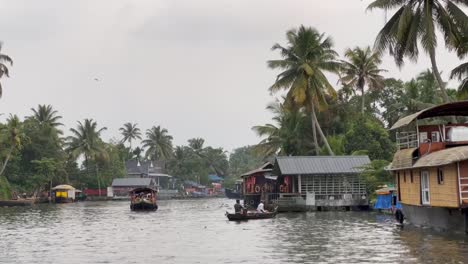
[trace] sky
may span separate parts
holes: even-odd
[[[378,32],[384,23],[384,13],[380,11],[366,11],[368,0],[282,0],[79,0],[0,0],[0,39],[3,43],[2,53],[8,54],[14,60],[9,79],[2,79],[3,93],[0,104],[1,121],[11,112],[21,117],[31,115],[31,108],[41,104],[51,104],[64,118],[65,130],[76,126],[77,119],[94,118],[99,126],[109,128],[102,134],[105,140],[120,139],[119,128],[126,122],[137,123],[143,131],[157,125],[167,128],[174,139],[174,145],[186,144],[188,138],[203,137],[208,145],[225,148],[228,152],[237,147],[258,143],[261,139],[251,130],[252,126],[270,122],[272,116],[264,107],[275,99],[268,91],[278,72],[267,68],[266,61],[279,58],[279,53],[270,50],[274,43],[285,44],[285,32],[302,24],[313,27],[333,38],[335,50],[341,54],[349,47],[372,45]],[[385,57],[381,67],[388,70],[385,76],[408,80],[430,66],[429,58],[422,53],[417,63],[408,62],[402,69],[398,69],[391,58]],[[447,52],[440,43],[437,58],[443,77],[447,81],[449,71],[461,63],[456,56]],[[331,83],[336,83],[336,76],[330,76]]]

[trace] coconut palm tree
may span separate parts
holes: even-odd
[[[169,159],[172,155],[172,141],[173,137],[168,134],[168,130],[159,126],[154,126],[146,131],[146,139],[142,140],[143,145],[146,149],[146,157],[152,160],[163,159]]]
[[[4,43],[0,42],[0,79],[4,76],[9,77],[9,70],[7,66],[8,63],[11,67],[13,65],[13,61],[8,55],[1,53],[1,51],[3,44]],[[0,98],[1,98],[3,91],[1,83],[0,84]]]
[[[379,74],[386,70],[378,68],[382,61],[381,62],[380,54],[371,51],[370,47],[361,48],[356,46],[354,49],[347,49],[345,52],[345,56],[349,61],[341,60],[342,66],[341,71],[342,75],[340,79],[344,86],[345,87],[351,87],[361,92],[361,112],[364,113],[365,107],[365,85],[371,90],[378,90],[383,88],[384,84],[384,78]]]
[[[132,148],[132,140],[140,139],[141,141],[141,133],[139,128],[138,128],[136,123],[134,124],[133,124],[129,122],[127,123],[125,123],[124,126],[119,129],[120,130],[123,137],[122,141],[120,142],[124,143],[128,141],[130,145],[130,151]]]
[[[283,103],[276,101],[267,105],[267,110],[271,111],[274,115],[273,119],[274,123],[251,127],[260,137],[264,137],[254,148],[255,152],[264,157],[268,157],[276,155],[299,155],[306,154],[303,152],[304,147],[311,146],[310,141],[306,138],[304,138],[304,133],[306,120],[306,116],[302,110],[288,107]]]
[[[450,76],[452,79],[456,78],[461,81],[461,83],[458,89],[460,97],[464,99],[468,98],[468,63],[464,63],[453,69]]]
[[[283,90],[287,90],[287,99],[292,102],[300,106],[304,106],[309,114],[312,121],[312,132],[314,140],[314,145],[317,155],[319,154],[319,149],[317,137],[317,129],[329,153],[334,155],[321,128],[317,120],[316,114],[316,110],[322,110],[327,106],[326,95],[336,98],[336,92],[323,72],[326,71],[336,73],[338,72],[340,65],[336,60],[337,54],[332,48],[333,44],[331,38],[321,34],[315,29],[301,25],[298,29],[289,30],[286,34],[287,40],[287,46],[284,47],[279,44],[275,44],[271,49],[280,51],[281,59],[268,61],[268,66],[272,69],[278,69],[282,70],[275,82],[269,89],[273,93]]]
[[[85,119],[83,123],[79,121],[76,129],[72,128],[70,130],[73,135],[68,137],[66,145],[69,152],[74,159],[76,159],[83,155],[84,159],[86,168],[89,176],[89,161],[108,160],[108,154],[105,149],[104,144],[101,138],[101,133],[107,129],[106,127],[98,128],[97,122],[92,119]],[[96,164],[96,175],[98,184],[99,194],[101,196],[100,189],[100,179],[99,179],[97,163]]]
[[[61,117],[63,116],[58,115],[58,111],[54,110],[52,106],[50,105],[41,105],[39,104],[37,108],[38,109],[30,108],[33,112],[33,116],[29,117],[35,120],[41,125],[47,125],[51,127],[56,129],[56,131],[60,134],[62,134],[62,131],[57,129],[57,127],[62,126],[64,125],[58,121],[63,118]]]
[[[468,30],[468,17],[459,6],[468,6],[467,0],[376,0],[368,6],[367,10],[382,9],[386,11],[397,8],[396,13],[391,17],[378,34],[375,43],[375,47],[378,52],[386,50],[393,56],[397,65],[402,66],[406,57],[414,61],[418,58],[419,52],[418,41],[430,57],[433,72],[436,78],[443,97],[444,101],[448,102],[449,98],[439,71],[436,60],[437,35],[436,28],[439,28],[444,38],[444,42],[449,49],[459,49],[461,40]]]
[[[24,141],[28,139],[24,133],[23,128],[23,124],[20,120],[17,115],[11,115],[7,120],[6,126],[2,128],[2,138],[5,139],[5,148],[2,148],[1,153],[4,158],[1,163],[0,173],[0,177],[5,170],[8,163],[14,151],[21,148]]]

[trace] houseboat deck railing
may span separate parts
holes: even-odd
[[[397,132],[396,137],[397,144],[398,150],[403,149],[418,147],[418,135],[416,131],[411,131],[409,132]]]

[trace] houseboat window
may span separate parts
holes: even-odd
[[[403,174],[403,180],[406,184],[406,171],[404,171]]]
[[[427,141],[428,137],[428,136],[427,132],[420,132],[420,143],[425,143]]]
[[[434,142],[438,142],[440,141],[439,132],[432,132],[431,135],[431,141]]]
[[[413,171],[410,171],[410,182],[413,183]]]
[[[438,168],[438,184],[444,184],[444,177],[443,168]]]

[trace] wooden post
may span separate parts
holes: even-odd
[[[302,193],[301,190],[302,185],[301,180],[301,176],[299,173],[298,178],[298,191],[300,195]]]

